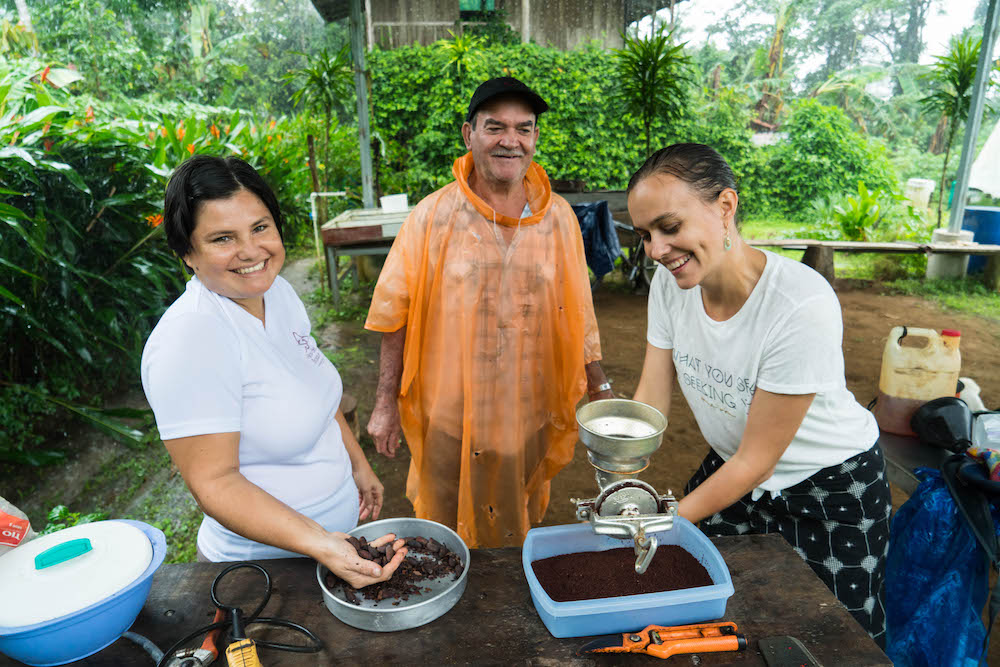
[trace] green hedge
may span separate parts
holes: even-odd
[[[551,178],[580,179],[591,189],[621,189],[644,159],[639,122],[622,114],[615,83],[618,76],[614,53],[593,45],[572,51],[520,44],[509,46],[491,45],[465,57],[466,74],[459,80],[447,67],[447,57],[435,46],[411,46],[389,51],[375,49],[370,59],[374,134],[382,141],[384,155],[380,162],[379,178],[383,192],[407,192],[415,201],[450,181],[452,161],[465,151],[459,132],[467,105],[477,83],[494,76],[516,76],[540,93],[551,107],[541,118],[536,160],[545,167]],[[857,132],[843,111],[808,100],[798,103],[781,130],[788,133],[788,140],[765,149],[754,146],[749,124],[754,100],[730,89],[693,91],[691,105],[679,122],[654,125],[654,147],[682,141],[711,144],[729,161],[739,179],[744,213],[803,216],[814,199],[855,192],[859,180],[872,189],[896,190],[897,179],[882,144]]]

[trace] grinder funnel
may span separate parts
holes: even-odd
[[[648,466],[650,455],[660,447],[663,433],[667,425],[667,420],[663,414],[653,407],[637,401],[626,399],[607,399],[588,403],[577,410],[576,416],[579,428],[579,439],[587,447],[589,461],[597,471],[597,482],[601,489],[616,481],[636,476]]]

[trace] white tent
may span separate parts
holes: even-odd
[[[994,197],[1000,197],[1000,121],[995,126],[972,166],[969,178],[969,187],[980,190]]]

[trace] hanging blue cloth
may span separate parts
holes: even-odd
[[[893,517],[886,570],[887,654],[897,666],[910,667],[977,666],[982,656],[986,630],[981,615],[989,593],[989,564],[968,523],[962,515],[939,471],[927,468],[919,468],[915,471],[921,482],[916,491]],[[990,508],[995,529],[1000,523],[1000,511],[994,502]]]
[[[579,222],[583,239],[587,264],[598,280],[614,269],[614,262],[622,253],[614,223],[607,201],[603,200],[592,203],[584,203],[572,205]]]

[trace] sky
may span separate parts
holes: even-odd
[[[920,59],[920,63],[931,63],[934,57],[946,53],[950,37],[972,24],[972,17],[979,0],[934,0],[929,11],[927,23],[923,35],[926,47]],[[677,12],[683,33],[681,38],[689,43],[689,47],[696,48],[705,43],[707,35],[706,28],[739,4],[742,0],[712,0],[711,2],[691,0],[677,4]],[[807,60],[798,75],[802,76],[821,65],[823,59],[819,54],[816,58]],[[724,35],[714,34],[711,41],[716,47],[726,48]],[[664,9],[660,17],[669,17],[669,11]],[[648,27],[649,19],[643,21]]]

